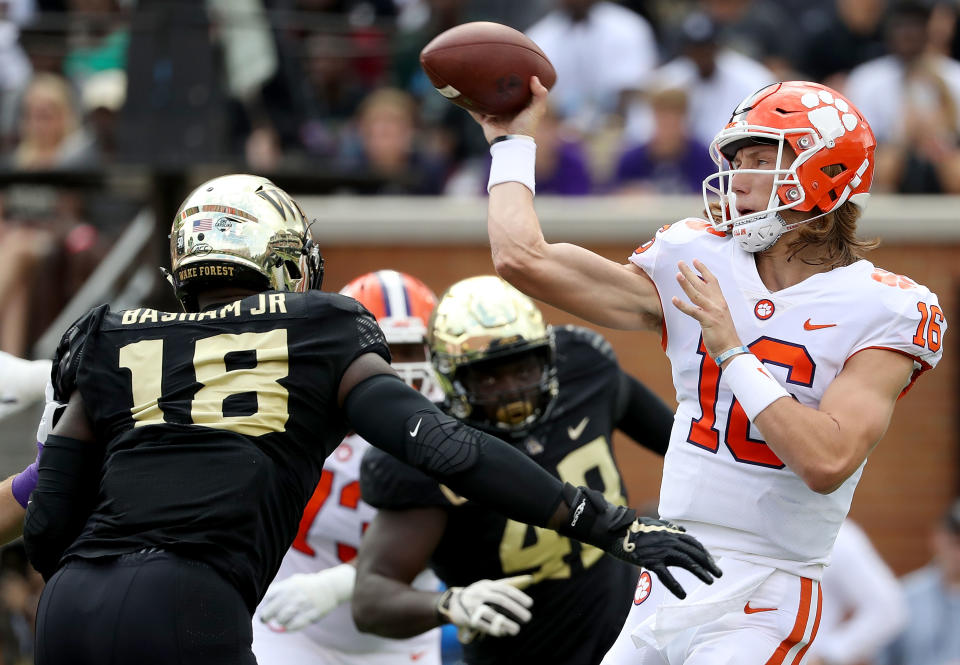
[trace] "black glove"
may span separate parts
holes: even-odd
[[[686,534],[684,528],[663,520],[636,516],[634,509],[609,503],[599,491],[565,483],[562,497],[570,508],[569,518],[558,531],[564,535],[595,546],[617,558],[652,571],[673,594],[681,599],[686,597],[685,591],[668,570],[668,566],[678,566],[687,570],[707,584],[712,584],[714,577],[720,577],[722,573],[708,552],[693,536]]]

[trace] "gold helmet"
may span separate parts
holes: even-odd
[[[542,314],[533,301],[497,276],[479,276],[457,282],[442,295],[428,326],[427,337],[431,352],[431,359],[447,399],[447,407],[451,414],[480,429],[519,437],[547,415],[555,402],[558,391],[554,335],[551,327],[545,324]]]
[[[228,285],[257,290],[303,291],[320,287],[323,275],[323,260],[314,242],[304,214],[296,201],[266,178],[243,174],[233,174],[212,179],[197,187],[184,201],[175,215],[170,236],[171,271],[166,274],[184,308],[189,311],[197,308],[196,295],[200,290]]]

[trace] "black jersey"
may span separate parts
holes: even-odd
[[[375,320],[356,300],[335,294],[312,291],[304,293],[266,292],[198,313],[169,313],[146,309],[111,312],[95,310],[73,328],[61,346],[71,348],[59,363],[60,384],[79,389],[98,442],[106,446],[96,506],[81,533],[64,557],[92,558],[158,547],[206,562],[236,586],[252,612],[296,534],[299,519],[319,479],[324,458],[341,442],[349,426],[336,400],[341,377],[351,362],[363,353],[376,352],[389,362],[389,351]]]
[[[361,489],[364,500],[378,508],[442,507],[449,513],[446,528],[431,558],[431,566],[448,586],[465,586],[482,578],[494,579],[528,573],[534,574],[535,584],[524,591],[534,599],[533,618],[513,637],[479,640],[464,647],[470,665],[544,662],[583,665],[598,662],[616,638],[628,613],[638,570],[591,547],[564,537],[551,530],[518,523],[457,495],[421,472],[374,448],[367,452],[361,465]],[[569,326],[556,329],[559,392],[557,402],[547,421],[539,423],[516,445],[540,465],[559,479],[601,490],[609,501],[623,504],[627,501],[612,449],[612,433],[623,414],[618,412],[621,371],[606,339],[588,329]]]

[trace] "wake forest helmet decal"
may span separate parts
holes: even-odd
[[[458,281],[442,295],[428,327],[428,341],[433,365],[445,394],[449,412],[469,424],[494,433],[521,436],[549,413],[557,397],[558,387],[553,330],[545,324],[541,313],[532,300],[496,276],[481,276]],[[482,390],[482,381],[506,363],[515,368],[527,366],[530,382],[494,392]]]
[[[196,294],[203,289],[227,285],[256,290],[304,291],[310,288],[320,288],[323,275],[323,261],[301,208],[289,195],[266,178],[243,174],[233,174],[212,179],[199,186],[185,199],[174,218],[170,236],[171,272],[166,274],[184,308],[189,311],[196,309]]]
[[[719,203],[719,215],[709,212],[715,230],[731,233],[744,249],[751,252],[762,251],[776,242],[780,235],[811,219],[787,224],[779,213],[788,209],[804,212],[831,213],[848,201],[862,209],[866,206],[873,177],[876,140],[868,122],[851,102],[830,87],[803,81],[774,83],[751,95],[738,105],[728,123],[713,140],[709,150],[719,170],[703,181],[703,194],[706,210],[711,211],[711,203]],[[770,170],[740,170],[774,176],[766,209],[740,214],[731,182],[736,171],[732,165],[738,151],[744,146],[766,144],[777,147],[776,165]],[[788,149],[797,155],[792,164],[786,165],[785,153]]]
[[[426,342],[427,324],[437,303],[437,298],[431,289],[420,280],[408,274],[390,270],[380,270],[359,276],[342,288],[340,293],[354,298],[375,316],[394,357],[391,365],[404,381],[431,399],[439,399],[440,390],[428,357]],[[405,359],[400,356],[402,347],[410,357]]]

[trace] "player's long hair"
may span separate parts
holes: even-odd
[[[863,239],[857,238],[857,223],[862,214],[862,209],[848,200],[835,210],[821,218],[802,225],[798,229],[797,237],[788,243],[788,248],[792,250],[789,256],[791,259],[799,252],[809,247],[817,246],[825,251],[820,260],[801,259],[806,263],[813,265],[826,265],[833,268],[849,265],[862,258],[867,252],[876,248],[880,243],[878,238]],[[839,164],[824,168],[825,174],[832,177],[839,174],[842,168]]]

